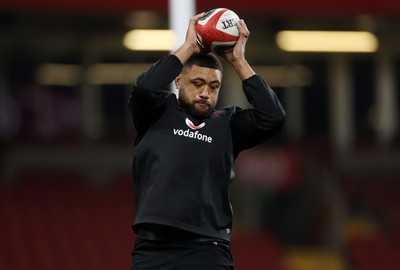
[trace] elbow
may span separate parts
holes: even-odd
[[[283,110],[282,109],[280,113],[276,115],[275,120],[274,122],[278,129],[282,128],[286,121],[286,112]]]
[[[274,113],[275,114],[271,117],[270,118],[270,125],[272,125],[272,129],[277,131],[277,130],[281,129],[284,125],[286,121],[286,112],[282,109],[278,111]],[[271,126],[268,127],[271,128]]]
[[[263,131],[270,135],[275,133],[279,131],[284,125],[286,121],[286,114],[283,110],[278,113],[273,114],[275,115],[270,115],[264,119],[260,125],[259,125]]]
[[[267,129],[266,127],[267,132],[273,131],[271,132],[275,133],[279,131],[280,130],[281,130],[285,123],[286,119],[285,117],[279,117],[281,118],[276,118],[275,120],[271,122],[270,126]]]
[[[155,90],[152,89],[156,89],[156,86],[154,84],[154,80],[149,79],[145,74],[141,74],[137,79],[132,88],[132,95],[140,97],[145,96]]]
[[[148,86],[145,84],[135,84],[132,89],[130,99],[130,103],[132,103],[138,100],[145,102],[149,101],[152,98],[154,90],[153,90]]]
[[[136,95],[140,95],[147,92],[151,89],[151,87],[147,81],[143,80],[138,80],[133,86],[132,90],[132,94]]]

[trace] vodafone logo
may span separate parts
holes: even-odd
[[[193,123],[190,119],[186,118],[185,121],[186,125],[191,129],[182,130],[184,129],[173,129],[173,134],[176,136],[181,136],[194,139],[196,140],[203,141],[208,143],[212,143],[212,137],[203,134],[198,131],[198,130],[202,128],[207,124],[204,122],[200,123],[202,124],[197,125],[193,124]]]
[[[206,123],[204,122],[197,126],[193,124],[193,123],[190,119],[186,118],[185,121],[186,125],[193,130],[195,130],[200,129],[204,127]]]

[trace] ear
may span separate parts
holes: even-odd
[[[181,76],[182,75],[178,75],[175,79],[174,81],[176,89],[179,89],[181,84],[182,79]]]

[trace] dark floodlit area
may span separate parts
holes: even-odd
[[[355,0],[341,1],[333,6],[329,3],[290,0],[286,3],[233,3],[223,0],[217,5],[232,8],[246,23],[251,32],[246,51],[247,60],[275,91],[286,110],[287,118],[285,125],[273,138],[261,145],[241,153],[235,163],[235,177],[230,189],[234,216],[232,251],[237,269],[349,270],[400,269],[400,212],[397,208],[400,204],[400,6],[395,0],[360,2]],[[131,30],[146,29],[166,30],[171,28],[167,2],[137,3],[122,0],[81,3],[63,1],[57,6],[47,1],[33,2],[18,0],[0,5],[0,269],[129,269],[134,238],[131,225],[135,215],[134,183],[130,172],[136,135],[127,106],[132,84],[149,65],[170,52],[166,49],[136,50],[129,47],[126,36]],[[321,31],[319,39],[311,45],[324,45],[323,31],[364,32],[373,36],[371,51],[288,51],[277,39],[283,31],[307,31]],[[244,108],[249,106],[241,90],[241,83],[230,66],[224,66],[224,76],[218,107],[237,105]],[[212,3],[199,0],[195,7],[198,12],[215,8]],[[346,46],[346,38],[340,37],[328,45]],[[349,45],[368,45],[370,41],[366,39]]]

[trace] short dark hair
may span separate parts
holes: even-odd
[[[192,55],[191,56],[184,65],[184,67],[186,67],[190,68],[194,65],[201,67],[211,68],[216,69],[222,72],[223,72],[223,70],[221,62],[218,57],[211,53],[204,53],[200,52],[202,53],[196,53]]]

